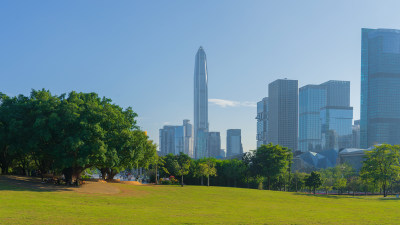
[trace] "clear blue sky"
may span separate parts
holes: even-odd
[[[47,88],[55,95],[71,91],[95,92],[108,97],[121,106],[131,106],[139,115],[139,125],[146,130],[151,138],[158,142],[158,129],[165,124],[181,124],[183,119],[193,120],[193,82],[194,58],[199,45],[203,46],[207,54],[209,79],[209,98],[232,104],[224,107],[211,102],[209,106],[210,131],[220,131],[222,136],[222,147],[225,148],[226,129],[241,128],[244,150],[254,149],[256,145],[256,110],[254,103],[267,96],[267,84],[279,78],[299,79],[299,87],[309,84],[318,84],[331,79],[351,81],[351,103],[354,108],[354,118],[359,119],[361,27],[400,29],[400,1],[297,1],[182,1],[101,1],[97,0],[73,1],[17,1],[5,0],[0,2],[0,91],[9,95],[29,94],[31,89]]]

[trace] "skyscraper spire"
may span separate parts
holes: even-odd
[[[194,141],[195,157],[200,158],[207,157],[207,141],[209,125],[208,122],[208,79],[207,64],[206,55],[203,48],[200,46],[195,58],[194,81]]]

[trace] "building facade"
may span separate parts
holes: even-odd
[[[185,131],[185,140],[184,153],[188,155],[192,158],[194,158],[193,143],[193,127],[191,123],[190,125],[190,120],[186,119],[184,121],[183,119],[183,124]]]
[[[327,150],[329,149],[333,149],[337,150],[345,148],[350,148],[352,145],[352,129],[353,111],[353,107],[338,107],[329,106],[322,108],[320,115],[321,119],[321,125],[322,143],[323,149]]]
[[[353,143],[352,148],[360,148],[360,120],[355,120],[353,125],[352,128],[352,136],[353,134],[352,141]]]
[[[257,142],[257,148],[264,144],[268,144],[267,136],[268,128],[268,98],[266,97],[262,99],[262,101],[257,102],[257,117],[256,115],[257,123],[257,134],[256,138]]]
[[[208,148],[209,156],[207,157],[219,158],[221,154],[221,145],[220,132],[208,132]]]
[[[324,150],[333,149],[340,150],[338,149],[348,148],[352,147],[352,129],[353,109],[350,105],[350,81],[345,81],[331,80],[319,85],[326,89],[326,106],[321,109],[320,115],[321,121],[322,145]]]
[[[303,152],[309,151],[316,152],[320,152],[322,149],[321,124],[320,114],[321,108],[326,107],[327,92],[326,88],[320,85],[307,85],[300,88],[299,91],[299,150]]]
[[[360,144],[361,148],[367,148],[380,143],[395,144],[400,144],[400,49],[400,30],[386,29],[368,29],[362,28],[362,35],[361,58],[361,108],[360,131]]]
[[[241,139],[241,130],[239,129],[228,129],[227,132],[227,137],[226,135],[227,141],[226,146],[227,150],[226,153],[226,157],[228,157],[238,155],[243,153],[243,151]]]
[[[178,152],[184,152],[185,144],[185,130],[184,126],[164,126],[163,128],[159,130],[159,134],[160,150],[161,155],[173,154],[175,155],[180,153]]]
[[[269,84],[268,89],[268,137],[268,142],[272,142],[274,144],[278,144],[288,148],[293,151],[297,151],[298,137],[298,80],[279,79]]]
[[[207,145],[208,147],[207,140],[209,128],[208,119],[208,76],[206,55],[204,49],[200,46],[195,57],[194,82],[194,152],[195,158],[203,158],[208,156]]]

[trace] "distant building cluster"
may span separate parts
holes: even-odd
[[[350,105],[350,81],[343,81],[331,80],[318,85],[310,84],[297,89],[298,80],[278,79],[268,85],[268,97],[263,98],[257,105],[257,147],[269,143],[278,144],[291,149],[295,154],[294,163],[296,168],[324,168],[345,162],[353,165],[356,169],[360,168],[365,150],[370,149],[375,145],[384,143],[391,144],[400,144],[400,30],[386,29],[362,29],[361,66],[361,119],[353,121],[353,109]]]
[[[256,137],[257,147],[269,143],[278,144],[291,149],[295,156],[295,167],[323,168],[332,166],[339,162],[360,162],[365,150],[381,143],[394,144],[400,144],[400,30],[386,29],[362,29],[361,66],[361,111],[360,120],[353,121],[353,108],[350,104],[350,81],[330,80],[320,84],[311,84],[298,88],[298,80],[278,79],[272,82],[268,86],[267,96],[257,103],[257,132]],[[201,46],[195,57],[194,82],[194,126],[185,119],[182,126],[164,126],[160,131],[160,153],[164,155],[169,153],[176,154],[183,152],[194,158],[214,157],[219,158],[227,157],[234,158],[243,154],[243,150],[240,129],[228,129],[226,135],[226,152],[221,149],[221,137],[220,132],[210,132],[208,118],[208,76],[206,54]]]
[[[194,82],[194,126],[190,125],[189,120],[184,120],[183,125],[181,126],[171,126],[167,125],[160,129],[159,134],[160,155],[173,154],[178,154],[182,152],[189,155],[190,157],[199,159],[208,157],[221,158],[242,154],[243,150],[241,139],[241,129],[227,129],[227,149],[226,153],[221,147],[221,137],[220,132],[209,132],[208,111],[208,75],[206,55],[204,49],[200,47],[195,57]]]

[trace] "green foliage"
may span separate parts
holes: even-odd
[[[384,198],[387,196],[388,186],[393,182],[399,179],[400,167],[399,159],[400,155],[400,146],[396,145],[392,146],[393,145],[383,144],[379,146],[375,146],[372,150],[366,152],[366,160],[365,160],[361,171],[361,175],[364,180],[372,180],[382,186]]]
[[[183,176],[188,174],[190,170],[191,160],[189,156],[181,152],[179,153],[181,154],[177,155],[169,154],[164,157],[163,161],[165,162],[162,168],[164,172],[170,175],[173,175],[177,177],[181,177],[181,186],[183,187],[184,183],[183,182]]]
[[[313,189],[314,194],[316,193],[316,189],[321,186],[323,182],[322,181],[320,173],[313,171],[310,175],[305,178],[305,185],[311,188],[310,189],[310,190]]]
[[[128,168],[139,167],[148,167],[156,155],[156,147],[143,132],[138,129],[135,119],[138,115],[130,108],[124,109],[112,103],[110,99],[100,97],[95,93],[79,93],[72,91],[68,95],[64,94],[59,96],[53,95],[48,90],[33,90],[28,98],[22,95],[12,98],[0,93],[0,165],[3,174],[9,172],[10,168],[24,175],[37,169],[42,174],[48,173],[59,174],[63,173],[67,180],[79,179],[83,171],[88,168],[97,168],[112,179],[115,173]]]
[[[254,176],[262,176],[267,178],[268,185],[268,189],[271,190],[271,179],[277,178],[281,175],[287,173],[291,165],[292,155],[291,151],[287,148],[283,147],[279,145],[275,145],[271,144],[263,145],[256,150],[255,150],[251,159],[251,171]]]

